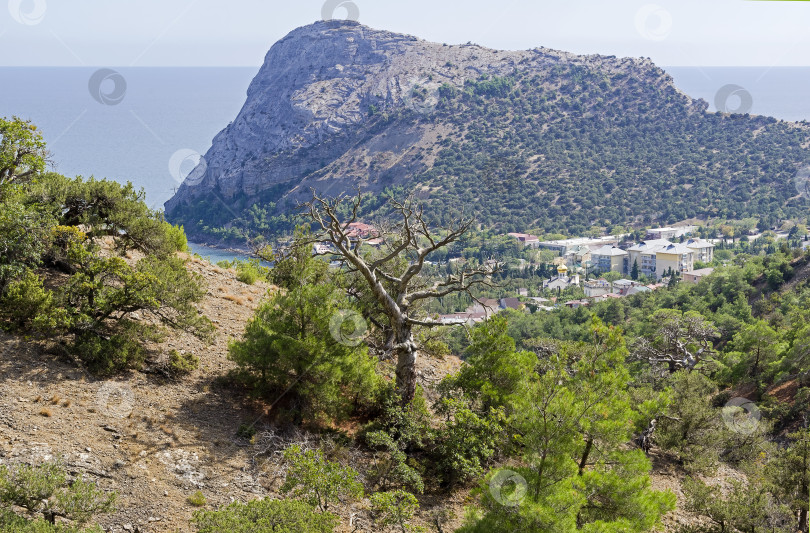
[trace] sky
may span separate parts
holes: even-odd
[[[352,12],[361,23],[376,28],[411,34],[432,41],[453,44],[472,42],[498,49],[527,49],[542,46],[574,52],[651,58],[662,66],[810,66],[810,1],[688,0],[646,2],[623,0],[352,0],[326,0],[351,6],[326,9],[327,15],[342,19]],[[323,18],[324,0],[7,0],[0,0],[0,66],[260,66],[269,47],[295,28]]]

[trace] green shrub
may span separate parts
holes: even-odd
[[[2,531],[48,532],[79,531],[71,528],[63,529],[52,525],[57,517],[66,518],[82,526],[91,519],[94,514],[112,512],[116,498],[116,493],[106,493],[98,489],[94,483],[84,481],[81,476],[69,483],[63,466],[56,463],[44,463],[39,465],[31,466],[22,464],[10,468],[0,465],[0,523],[3,527]],[[45,522],[35,522],[27,523],[3,511],[3,506],[13,506],[23,509],[32,517],[42,516]]]
[[[237,279],[241,282],[250,285],[261,279],[267,279],[269,269],[261,265],[258,259],[252,259],[248,261],[235,261],[234,263],[237,273]]]
[[[236,432],[237,437],[250,441],[254,438],[257,432],[254,425],[252,424],[241,423]]]
[[[357,409],[371,404],[381,382],[376,372],[376,362],[360,339],[352,337],[347,343],[339,334],[341,325],[351,321],[343,319],[351,308],[344,292],[328,279],[328,264],[315,258],[308,251],[291,265],[291,279],[298,280],[289,290],[276,292],[261,306],[247,325],[243,339],[230,344],[228,357],[238,364],[236,378],[254,388],[254,393],[276,401],[282,395],[289,410],[285,413],[295,423],[303,422],[305,416],[315,420],[332,420],[344,418]]]
[[[198,490],[192,494],[188,496],[187,501],[190,504],[196,507],[203,507],[206,503],[206,498],[200,490]]]
[[[189,250],[187,237],[183,227],[170,224],[166,222],[163,228],[167,244],[171,248],[179,252],[188,252]]]
[[[372,512],[374,513],[376,521],[383,526],[397,526],[402,533],[406,533],[410,531],[417,532],[422,532],[426,531],[424,527],[408,525],[408,522],[419,509],[419,505],[418,501],[414,495],[401,490],[375,493],[371,497]]]
[[[146,352],[142,344],[133,327],[106,338],[90,333],[77,335],[70,349],[80,359],[94,372],[101,375],[108,375],[129,368],[138,369],[142,366],[146,356]]]
[[[24,328],[30,325],[37,316],[48,314],[53,306],[53,295],[51,291],[45,289],[39,276],[29,270],[21,279],[13,281],[8,285],[5,295],[0,298],[0,316],[4,317],[20,328]]]
[[[331,533],[338,524],[338,518],[330,513],[318,513],[309,505],[301,501],[293,500],[278,500],[262,499],[245,503],[235,502],[216,511],[196,511],[192,520],[199,533]]]
[[[447,420],[436,433],[437,447],[436,445],[437,463],[446,481],[452,485],[458,482],[463,483],[476,479],[484,474],[484,468],[490,465],[498,450],[505,448],[507,420],[502,408],[492,408],[485,416],[470,409],[462,402],[446,399],[441,402],[439,411],[447,416]]]
[[[712,407],[712,400],[717,394],[716,386],[708,378],[697,372],[679,371],[672,375],[668,383],[671,387],[671,399],[667,416],[662,418],[656,432],[656,443],[663,449],[679,455],[689,470],[696,472],[711,471],[716,467],[722,439],[720,412]]]
[[[51,218],[38,212],[15,201],[2,201],[0,205],[0,266],[0,295],[13,280],[23,279],[29,269],[39,266],[48,248],[50,240],[50,229],[55,224]]]
[[[283,494],[292,493],[295,497],[299,498],[323,512],[328,511],[329,504],[338,501],[355,500],[361,498],[363,494],[363,488],[357,471],[350,467],[345,467],[335,462],[326,460],[321,450],[303,450],[295,444],[284,451],[284,459],[289,465],[285,481],[279,491]]]
[[[106,257],[101,255],[97,247],[83,234],[70,227],[58,227],[55,240],[58,245],[64,240],[64,247],[54,246],[64,262],[76,271],[55,294],[55,302],[64,316],[61,329],[51,333],[74,333],[73,351],[96,372],[109,373],[128,368],[140,368],[145,356],[144,340],[157,340],[164,330],[161,325],[186,331],[202,339],[208,339],[213,328],[209,320],[200,314],[194,303],[200,301],[205,293],[200,276],[189,272],[182,260],[174,256],[160,258],[151,254],[141,259],[133,267],[120,257]],[[135,313],[147,315],[155,320],[142,320]]]
[[[195,370],[199,367],[199,358],[191,353],[181,353],[174,349],[170,351],[167,365],[168,365],[167,371],[173,376],[180,376],[188,374]]]
[[[416,492],[424,492],[424,483],[416,462],[409,457],[409,453],[425,447],[431,434],[430,423],[430,416],[421,388],[417,388],[414,400],[407,406],[403,407],[399,402],[399,398],[394,388],[390,387],[384,391],[382,398],[382,411],[379,417],[365,429],[365,442],[376,450],[375,460],[369,471],[370,480],[381,490],[386,490],[394,486],[406,487]]]

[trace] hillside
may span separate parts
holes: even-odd
[[[697,522],[728,520],[733,531],[751,531],[750,524],[776,524],[778,532],[806,531],[810,452],[808,367],[810,359],[808,256],[798,226],[787,242],[720,244],[713,266],[718,270],[695,285],[684,281],[636,294],[532,313],[519,303],[472,327],[437,328],[419,308],[405,341],[389,346],[385,318],[352,274],[312,255],[309,238],[301,233],[269,270],[256,261],[212,265],[188,253],[185,234],[146,206],[133,186],[43,173],[34,180],[0,187],[1,262],[0,335],[0,531],[100,532],[100,528],[80,529],[91,517],[109,531],[255,531],[248,512],[257,506],[286,519],[322,522],[324,528],[287,527],[291,531],[391,531],[391,512],[408,512],[400,522],[461,532],[597,530],[606,522],[615,530],[693,532]],[[443,278],[447,269],[417,270],[409,266],[401,279],[418,275],[412,301],[474,273]],[[387,282],[403,264],[396,252],[374,262],[374,270]],[[17,144],[36,144],[41,140],[30,123],[13,119]],[[331,492],[328,509],[311,499],[326,487],[352,484],[351,492]],[[401,231],[435,242],[420,218]],[[365,243],[346,254],[364,268]],[[465,248],[476,254],[479,239],[471,239]],[[389,297],[384,284],[376,282],[372,289]],[[332,231],[344,231],[340,220],[332,219]],[[61,528],[63,518],[80,528]],[[556,507],[573,496],[579,501]]]
[[[60,460],[72,476],[80,474],[119,496],[116,512],[98,517],[98,523],[110,532],[193,532],[188,520],[197,508],[186,500],[197,489],[206,496],[206,509],[267,496],[277,498],[286,471],[279,452],[289,443],[318,443],[364,472],[376,461],[373,451],[356,444],[331,450],[337,444],[327,435],[295,427],[274,424],[272,409],[259,402],[251,403],[245,395],[234,391],[223,378],[235,365],[227,357],[227,343],[242,336],[246,322],[270,289],[264,282],[250,287],[236,280],[235,272],[192,257],[186,267],[204,277],[208,291],[199,309],[216,324],[216,338],[210,345],[176,331],[163,342],[149,345],[153,357],[143,372],[133,371],[105,380],[94,376],[67,358],[55,344],[32,341],[21,336],[0,333],[0,466]],[[650,456],[653,462],[652,485],[657,490],[671,489],[679,496],[679,508],[664,517],[665,531],[677,531],[677,526],[701,522],[681,509],[683,468],[656,449]],[[465,505],[472,503],[468,487],[449,493],[432,493],[419,497],[424,508],[416,520],[430,529],[432,509],[447,506],[455,511],[457,518],[444,526],[448,532],[461,523]],[[430,399],[436,397],[435,386],[441,378],[457,370],[462,362],[452,355],[439,360],[427,354],[419,363],[420,381]],[[172,348],[199,356],[200,368],[182,379],[170,380],[156,371]],[[333,509],[342,518],[338,531],[352,531],[347,525],[351,516],[361,532],[379,531],[364,502],[358,502]],[[238,435],[239,425],[255,423],[258,434],[252,442]],[[738,475],[725,467],[715,479]]]
[[[169,221],[183,224],[193,239],[215,242],[234,238],[239,230],[268,233],[290,229],[295,206],[314,188],[330,196],[359,188],[377,194],[389,191],[417,193],[441,222],[474,211],[482,225],[510,231],[533,227],[575,234],[595,226],[664,223],[690,218],[805,217],[807,204],[796,192],[792,178],[805,161],[810,132],[806,124],[788,123],[771,118],[707,113],[707,103],[690,99],[675,87],[670,76],[646,59],[582,56],[541,48],[525,51],[497,51],[472,44],[451,46],[335,20],[298,28],[273,46],[249,89],[244,107],[234,121],[216,136],[203,164],[195,170],[165,207]],[[369,200],[364,217],[382,213],[380,200]]]

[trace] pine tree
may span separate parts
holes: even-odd
[[[775,460],[767,466],[775,485],[780,491],[782,498],[798,516],[798,531],[808,531],[808,507],[810,503],[810,430],[804,429],[789,435],[791,443],[786,449],[780,451]]]
[[[461,532],[542,531],[546,532],[593,531],[647,531],[656,525],[663,514],[675,507],[675,496],[669,492],[658,492],[650,489],[650,464],[641,450],[626,448],[633,435],[635,414],[627,390],[630,378],[625,362],[627,352],[622,336],[615,330],[595,321],[592,331],[593,343],[565,344],[559,352],[539,362],[539,367],[518,402],[518,408],[512,422],[521,440],[524,463],[512,471],[493,471],[482,491],[483,515],[469,517]]]
[[[634,260],[634,262],[631,271],[631,279],[634,280],[638,280],[639,276],[639,268],[637,260]]]
[[[285,288],[275,292],[258,310],[247,326],[243,340],[230,344],[229,357],[239,365],[239,377],[259,394],[275,402],[284,396],[294,421],[301,422],[304,416],[337,419],[348,414],[355,405],[369,400],[375,393],[381,381],[375,371],[375,363],[362,341],[365,325],[361,316],[353,310],[343,291],[330,279],[326,262],[312,256],[308,247],[299,246],[274,269],[274,279]]]

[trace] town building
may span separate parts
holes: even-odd
[[[685,242],[686,246],[695,252],[694,260],[706,263],[713,262],[715,245],[706,240],[698,238],[692,238]]]
[[[696,284],[706,277],[710,275],[714,272],[714,268],[704,268],[702,269],[694,270],[690,272],[685,272],[682,274],[683,278],[683,281]]]
[[[378,232],[374,226],[360,222],[353,222],[348,224],[348,230],[346,234],[348,238],[353,240],[360,239],[366,239],[373,238],[378,236]]]
[[[604,279],[591,280],[584,282],[584,292],[587,297],[592,298],[611,293],[611,284]]]
[[[564,303],[565,306],[571,308],[575,308],[589,306],[591,302],[587,300],[573,300]]]
[[[628,264],[628,252],[612,245],[607,245],[592,252],[592,262],[595,269],[600,272],[606,272],[613,271],[623,273],[627,272]]]
[[[638,264],[639,273],[651,277],[655,276],[656,270],[656,259],[658,251],[664,249],[672,243],[665,239],[651,239],[636,244],[627,249],[628,255],[628,274],[631,272],[634,264]]]
[[[564,265],[559,265],[557,269],[558,275],[550,279],[543,282],[543,288],[549,290],[557,290],[561,291],[570,287],[579,286],[580,282],[580,278],[578,274],[569,277],[569,269]]]
[[[643,285],[636,285],[627,290],[627,292],[623,295],[626,296],[632,296],[632,295],[646,292],[650,292],[653,290],[648,287]]]
[[[484,321],[487,317],[486,313],[477,313],[464,312],[460,313],[456,313],[444,315],[440,315],[439,319],[442,324],[450,325],[467,323],[468,324],[472,324]]]
[[[694,270],[694,258],[695,252],[684,244],[680,243],[676,244],[671,244],[656,253],[656,274],[659,279],[663,276],[665,272],[672,271],[680,273],[688,272]]]
[[[652,240],[663,239],[673,239],[690,234],[695,230],[695,226],[680,226],[678,227],[671,227],[653,228],[647,230],[647,237]]]
[[[538,237],[533,235],[521,233],[508,233],[508,235],[517,239],[520,244],[526,247],[537,248],[540,242]]]
[[[633,280],[625,279],[621,279],[612,283],[612,293],[621,296],[626,296],[631,289],[641,284]]]
[[[514,297],[506,297],[508,298],[503,298],[499,301],[501,309],[506,309],[521,310],[525,308],[525,304],[521,303],[519,299]]]
[[[561,256],[565,257],[568,252],[572,250],[583,246],[588,247],[601,247],[607,245],[613,245],[618,244],[620,238],[610,236],[595,238],[574,238],[561,240],[547,241],[540,241],[537,247],[558,252]]]
[[[316,255],[325,255],[329,254],[334,253],[334,251],[331,245],[326,243],[315,243],[313,246],[313,253]]]
[[[579,245],[571,248],[564,255],[565,264],[571,267],[575,267],[579,265],[583,265],[590,264],[592,260],[592,247],[585,245]],[[598,245],[593,248],[595,249],[601,247]]]

